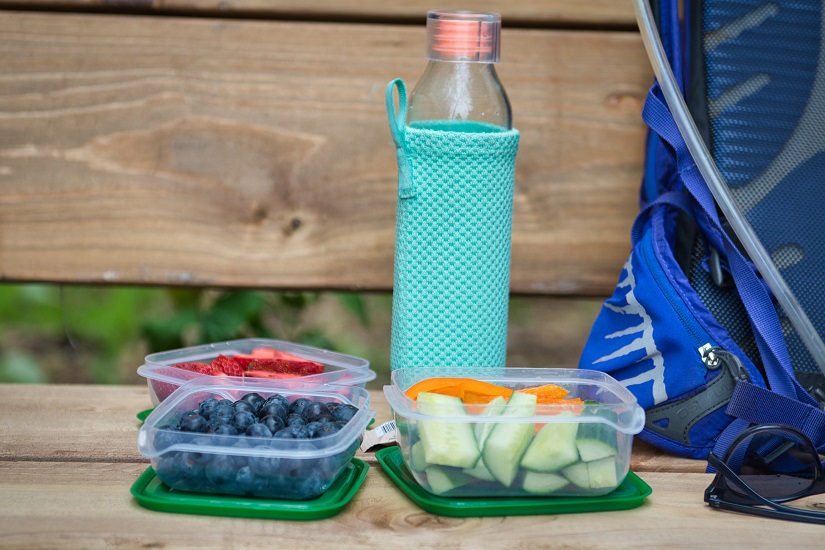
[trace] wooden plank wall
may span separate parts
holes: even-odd
[[[384,86],[395,76],[413,84],[424,68],[424,2],[330,1],[183,0],[119,2],[79,0],[59,2],[0,3],[0,280],[132,284],[388,290],[392,286],[396,169],[384,106]],[[464,2],[466,8],[502,11],[505,23],[499,73],[508,91],[522,140],[517,163],[513,243],[512,288],[514,293],[604,297],[612,289],[629,247],[629,228],[636,210],[645,131],[639,114],[652,74],[627,1],[582,2],[536,1]]]

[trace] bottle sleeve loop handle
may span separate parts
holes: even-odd
[[[386,88],[386,105],[389,124],[396,151],[399,176],[398,180],[399,190],[399,197],[403,199],[413,197],[415,193],[412,182],[411,166],[407,158],[405,146],[406,136],[405,129],[408,103],[406,87],[404,81],[400,79],[393,79]],[[397,114],[394,102],[394,92],[397,88],[398,92],[399,102]]]

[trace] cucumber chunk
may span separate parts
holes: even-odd
[[[487,404],[478,417],[488,417],[500,415],[506,407],[507,401],[504,397],[498,396]],[[496,424],[491,422],[484,423],[480,422],[474,425],[473,429],[480,449],[482,449],[487,438]]]
[[[578,422],[548,423],[541,428],[526,451],[521,461],[521,467],[536,472],[555,472],[578,461],[579,455],[576,444],[576,436],[578,428]],[[571,411],[558,414],[556,418],[563,417],[577,418]]]
[[[473,468],[480,457],[480,453],[472,427],[470,418],[465,421],[425,420],[417,420],[419,436],[424,450],[424,460],[429,465],[451,466],[461,468]],[[460,398],[426,392],[420,392],[417,397],[417,406],[420,413],[434,416],[459,418],[469,416]]]
[[[590,481],[590,487],[594,489],[612,488],[618,485],[618,481],[615,461],[613,457],[609,457],[589,462],[586,462]]]
[[[588,489],[590,488],[590,481],[588,472],[587,463],[582,462],[578,462],[563,469],[562,474],[571,482],[575,485],[581,488]]]
[[[482,455],[484,463],[494,478],[506,487],[510,487],[519,471],[520,461],[532,438],[534,427],[533,422],[503,422],[497,423],[486,440],[483,448]],[[515,391],[511,396],[500,417],[528,417],[535,416],[537,396]]]
[[[609,457],[589,462],[578,462],[562,470],[562,474],[574,484],[580,488],[589,489],[597,489],[612,488],[618,485],[618,480],[615,461],[613,457]]]
[[[466,469],[463,470],[464,473],[480,480],[491,482],[495,482],[496,480],[490,472],[484,463],[482,458],[480,459],[474,468]]]
[[[568,479],[561,475],[554,473],[541,473],[526,471],[524,477],[522,486],[525,492],[532,494],[543,495],[552,494],[565,487],[569,484]]]
[[[425,458],[423,443],[419,440],[412,445],[410,451],[410,466],[413,471],[419,472],[423,472],[428,465]]]
[[[602,422],[583,423],[579,428],[577,445],[582,461],[589,462],[616,455],[617,451],[617,430],[610,424]],[[615,412],[607,410],[599,410],[596,405],[587,407],[584,412],[592,412],[591,416],[603,418],[616,423],[618,419]]]
[[[437,466],[429,466],[425,471],[430,489],[433,493],[440,495],[469,483],[473,478],[455,469]]]
[[[576,446],[582,461],[587,462],[591,462],[613,456],[617,454],[617,450],[615,446],[602,440],[598,439],[582,438],[581,437],[576,440]]]

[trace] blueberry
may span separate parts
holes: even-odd
[[[273,434],[273,438],[278,439],[294,439],[295,437],[291,429],[287,428],[284,428]]]
[[[206,467],[205,472],[206,478],[212,483],[217,486],[221,486],[233,481],[238,470],[238,466],[233,456],[229,455],[216,455]]]
[[[202,432],[206,430],[207,424],[207,420],[203,417],[196,413],[194,414],[184,416],[179,423],[181,431],[188,432]]]
[[[198,411],[200,415],[206,418],[209,418],[214,410],[219,406],[220,402],[219,400],[212,398],[207,399],[200,403]]]
[[[210,422],[207,427],[206,433],[212,433],[222,435],[226,435],[233,436],[238,434],[238,430],[232,425],[228,423],[220,422]]]
[[[236,411],[231,403],[223,402],[212,411],[212,413],[210,416],[210,421],[215,421],[230,422]]]
[[[272,432],[264,424],[260,423],[254,423],[247,428],[245,432],[247,436],[254,437],[265,437],[269,438],[272,437]]]
[[[160,450],[180,442],[180,428],[177,426],[167,426],[159,429],[154,436],[154,445],[157,450]]]
[[[247,411],[240,411],[235,414],[232,419],[232,424],[239,432],[245,432],[248,427],[253,424],[256,423],[257,419],[255,415],[251,412]]]
[[[266,491],[268,483],[266,479],[258,476],[249,466],[244,466],[238,470],[235,479],[235,486],[239,491],[249,495],[256,496],[261,495]]]
[[[255,392],[244,395],[241,399],[241,401],[245,402],[252,406],[254,411],[258,410],[264,402],[265,400],[262,396]]]
[[[288,412],[291,414],[296,414],[304,416],[304,410],[308,407],[314,402],[306,398],[297,398],[289,407]]]
[[[294,478],[303,478],[306,474],[305,470],[306,460],[302,459],[290,459],[284,458],[281,462],[281,474],[287,477]]]
[[[274,394],[266,399],[263,406],[267,406],[271,404],[276,403],[282,405],[286,409],[288,409],[290,405],[288,399],[284,396],[280,394]]]
[[[176,466],[175,468],[178,474],[179,479],[191,480],[200,478],[204,472],[204,462],[205,462],[201,453],[179,453],[177,457]]]
[[[312,422],[316,420],[320,417],[324,415],[328,414],[328,410],[325,405],[317,401],[313,401],[304,408],[303,412],[303,416],[308,422]]]
[[[316,461],[313,466],[313,470],[318,473],[319,476],[326,480],[331,480],[343,465],[342,461],[346,459],[347,455],[344,453],[340,453],[340,454],[332,456],[321,458]]]
[[[337,407],[342,404],[338,402],[326,402],[325,405],[330,413]]]
[[[203,466],[207,464],[213,456],[207,453],[193,452],[183,452],[180,456],[180,460],[184,461],[189,462],[196,466]]]
[[[269,457],[262,456],[258,457],[250,457],[247,464],[254,473],[261,476],[270,477],[277,474],[281,465],[281,458],[277,457]],[[262,445],[261,449],[268,449],[268,447],[263,447]]]
[[[297,482],[294,488],[297,497],[301,499],[308,499],[317,497],[326,489],[325,484],[317,475],[308,475]]]
[[[171,452],[158,457],[153,465],[153,467],[160,479],[165,483],[170,486],[178,479],[179,473],[177,469],[177,452]]]
[[[323,437],[337,433],[342,427],[335,423],[319,423],[320,427],[314,431],[313,438]]]
[[[266,416],[261,419],[261,423],[268,428],[271,433],[275,433],[285,427],[283,420],[277,416]]]
[[[335,409],[332,413],[332,417],[337,421],[349,422],[355,415],[358,411],[358,408],[351,405],[346,404],[342,404],[335,408]]]
[[[237,400],[233,405],[235,413],[242,412],[249,412],[255,414],[256,410],[252,405],[242,400]]]
[[[258,409],[258,413],[259,418],[263,418],[267,416],[275,416],[284,421],[287,417],[287,408],[280,403],[271,403],[262,405],[260,409]]]
[[[332,416],[328,414],[324,414],[320,416],[314,421],[318,422],[325,423],[330,423],[334,422],[334,420]]]
[[[250,440],[245,437],[236,437],[225,445],[233,449],[246,450],[251,449],[256,446],[253,439],[251,443]],[[232,455],[237,467],[241,467],[248,464],[248,457],[241,454],[234,454]],[[247,451],[241,451],[242,453]]]
[[[304,425],[300,425],[296,423],[291,425],[286,429],[290,431],[296,439],[308,439],[310,436],[306,426]]]
[[[286,422],[286,426],[292,426],[293,424],[297,424],[302,426],[306,424],[306,420],[301,415],[294,413],[287,415]]]
[[[313,438],[317,437],[316,433],[320,433],[320,430],[323,424],[319,422],[310,422],[304,427],[307,431],[309,438]]]

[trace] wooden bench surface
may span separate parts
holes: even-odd
[[[163,513],[144,509],[133,499],[128,489],[149,464],[137,453],[137,412],[151,406],[145,386],[100,386],[0,385],[0,548],[255,548],[259,547],[314,548],[332,545],[336,548],[550,548],[581,549],[604,548],[781,548],[790,543],[796,548],[821,548],[822,526],[790,523],[712,510],[702,501],[702,493],[713,477],[704,473],[705,462],[672,458],[636,441],[630,466],[653,490],[641,507],[626,511],[538,516],[456,518],[433,515],[420,509],[394,486],[370,452],[357,454],[371,466],[364,484],[353,499],[338,515],[321,521],[301,522],[244,519]],[[390,412],[381,392],[373,388],[370,400],[380,422],[390,418]],[[818,505],[825,506],[825,497],[820,496]]]

